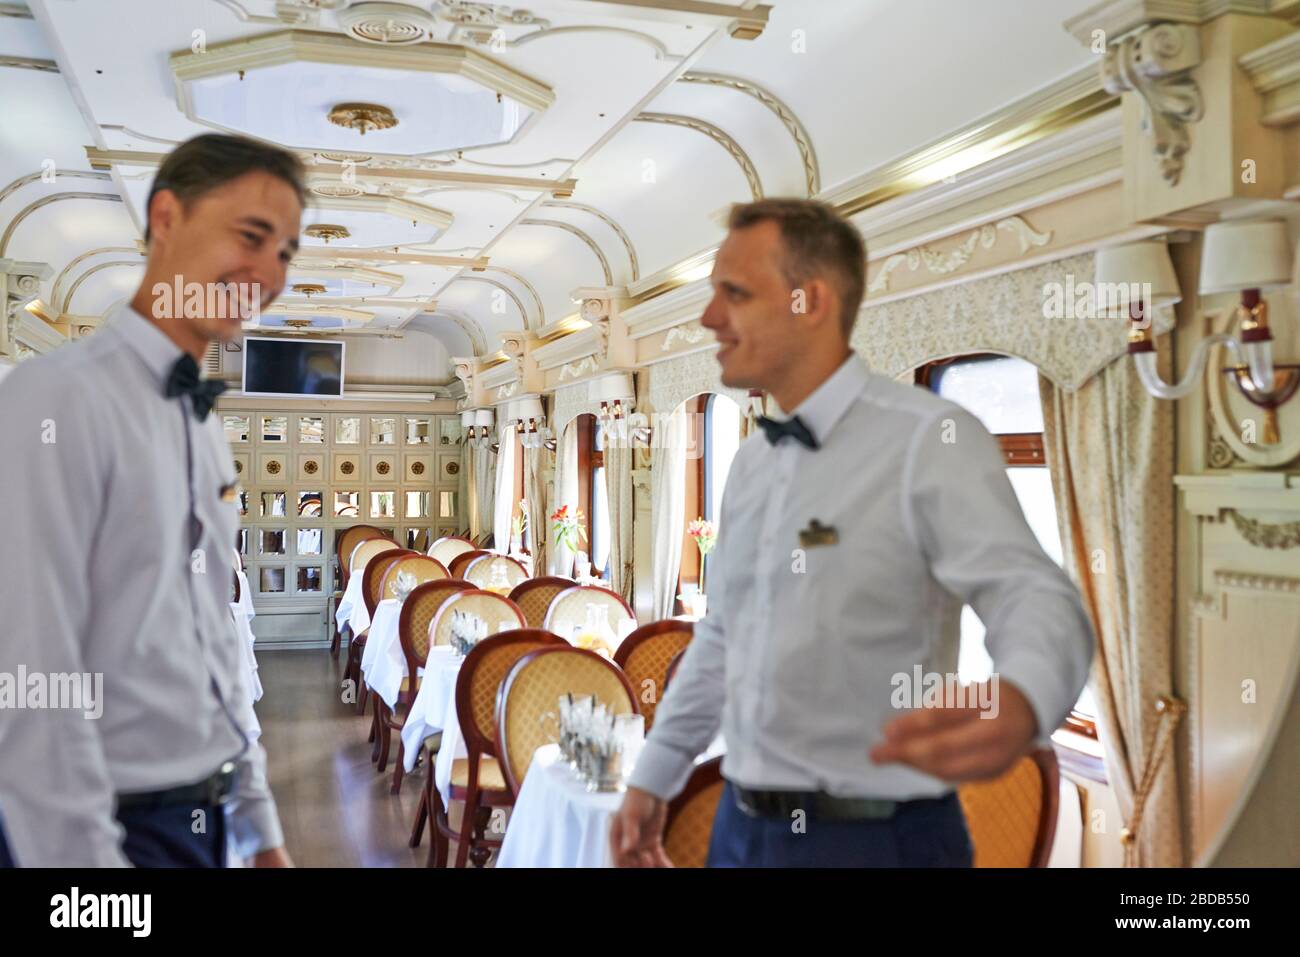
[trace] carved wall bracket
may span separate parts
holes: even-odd
[[[1300,521],[1276,524],[1270,524],[1251,519],[1241,514],[1235,509],[1227,509],[1223,512],[1231,519],[1239,534],[1250,544],[1260,548],[1286,550],[1300,547]]]
[[[1186,24],[1160,23],[1150,25],[1127,36],[1108,48],[1101,65],[1103,86],[1110,93],[1136,92],[1145,105],[1144,130],[1154,136],[1155,152],[1163,177],[1170,186],[1178,184],[1190,143],[1189,126],[1202,118],[1204,109],[1202,94],[1191,72],[1202,61],[1198,28]]]

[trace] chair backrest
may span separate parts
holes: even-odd
[[[525,627],[524,617],[516,605],[507,598],[495,593],[471,587],[448,596],[437,612],[430,626],[430,644],[436,646],[450,644],[453,612],[458,611],[478,616],[486,622],[489,636],[499,633],[501,622],[509,622],[511,627],[504,630],[514,630]]]
[[[665,693],[676,672],[685,653],[684,649],[675,654],[670,660],[665,671],[664,682],[664,691]]]
[[[381,591],[381,599],[397,598],[397,577],[400,572],[413,575],[419,583],[450,577],[447,570],[440,562],[417,553],[404,555],[400,560],[390,565],[385,575]]]
[[[336,560],[341,573],[340,578],[341,587],[346,588],[352,569],[350,562],[353,550],[363,541],[371,539],[384,539],[389,536],[381,530],[371,525],[355,525],[339,531],[335,540]]]
[[[605,588],[592,585],[576,585],[561,592],[553,599],[543,625],[546,629],[567,638],[571,636],[574,626],[581,626],[587,620],[587,606],[593,604],[602,605],[608,608],[608,618],[610,626],[617,633],[620,621],[627,620],[635,621],[635,616],[627,602],[618,594]]]
[[[594,652],[566,645],[538,649],[521,658],[512,668],[501,685],[497,707],[497,756],[512,794],[517,796],[537,748],[552,742],[551,732],[544,720],[545,715],[556,711],[559,697],[567,692],[578,695],[593,694],[612,714],[640,713],[631,688],[620,669]]]
[[[1048,749],[1039,749],[1021,758],[1006,772],[995,780],[964,783],[957,790],[974,850],[973,866],[988,868],[1046,867],[1054,839],[1059,797],[1059,771],[1054,751]]]
[[[663,840],[665,852],[676,867],[703,868],[706,864],[713,822],[725,782],[721,774],[722,757],[700,763],[692,772],[684,788],[669,804]]]
[[[406,557],[417,556],[421,553],[396,548],[380,552],[366,564],[363,579],[363,599],[369,615],[373,619],[378,604],[383,598],[382,590],[385,576],[392,565]]]
[[[509,671],[524,656],[539,648],[567,646],[562,638],[540,629],[522,628],[492,636],[476,645],[466,657],[457,675],[456,708],[468,754],[496,755],[496,714],[499,689]]]
[[[492,552],[482,549],[475,549],[456,556],[448,567],[452,577],[460,578],[464,578],[464,571],[469,562],[481,556],[493,554]]]
[[[397,543],[387,538],[374,538],[363,540],[354,545],[347,561],[351,576],[362,573],[372,558],[384,552],[400,548]]]
[[[399,639],[407,664],[407,675],[416,675],[416,668],[425,666],[430,645],[430,631],[433,620],[442,604],[455,592],[473,589],[468,583],[456,579],[442,578],[424,582],[413,589],[402,606],[399,618]]]
[[[524,613],[530,628],[541,628],[550,605],[554,598],[561,592],[577,584],[574,580],[557,575],[537,578],[527,579],[516,586],[509,596],[521,609]]]
[[[639,700],[647,732],[652,726],[655,712],[666,688],[668,666],[677,655],[682,653],[693,637],[693,622],[669,619],[644,625],[631,633],[615,651],[614,662],[624,670]]]
[[[511,557],[494,553],[490,553],[476,557],[468,562],[463,573],[463,577],[479,588],[487,588],[491,583],[498,567],[504,569],[505,578],[511,589],[528,579],[528,571],[522,563]]]
[[[426,553],[429,557],[439,560],[445,566],[449,567],[453,559],[462,554],[475,550],[476,546],[466,538],[458,536],[444,536],[435,540],[429,547]]]

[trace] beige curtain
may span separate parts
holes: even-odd
[[[662,435],[655,435],[651,463],[651,500],[653,591],[653,613],[656,620],[670,618],[674,614],[681,559],[685,513],[684,473],[687,420],[684,403],[661,421]]]
[[[1054,490],[1066,567],[1080,588],[1096,629],[1097,649],[1091,681],[1098,708],[1097,723],[1108,775],[1124,818],[1126,865],[1173,868],[1182,864],[1182,826],[1173,747],[1174,733],[1184,706],[1173,698],[1175,520],[1173,403],[1152,399],[1141,386],[1133,363],[1121,357],[1070,394],[1040,376],[1046,454]]]
[[[482,536],[492,532],[494,519],[496,467],[497,456],[491,451],[490,447],[485,446],[474,450],[475,466],[478,536]]]
[[[514,494],[516,429],[514,425],[509,425],[500,431],[499,449],[496,459],[495,499],[494,503],[492,525],[494,537],[494,548],[503,553],[508,553],[511,533],[511,520],[515,503]]]
[[[557,447],[552,497],[548,505],[547,516],[567,504],[572,512],[578,508],[578,427],[576,419],[563,426]],[[544,529],[548,542],[548,553],[551,559],[549,573],[571,577],[575,555],[564,545],[554,541],[548,517]]]
[[[609,561],[611,588],[631,604],[633,580],[633,493],[631,472],[633,452],[631,440],[619,440],[607,432],[604,452],[605,474],[609,514]]]
[[[465,508],[468,521],[470,539],[476,539],[480,533],[481,519],[480,487],[478,477],[479,456],[477,450],[466,442],[462,447],[463,475],[466,493]]]
[[[528,504],[527,513],[533,573],[536,577],[546,574],[549,551],[545,473],[550,469],[553,454],[544,447],[524,449],[525,496]]]

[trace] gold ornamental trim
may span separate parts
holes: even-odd
[[[337,126],[357,131],[363,136],[370,131],[391,129],[399,125],[399,121],[391,109],[383,105],[360,102],[349,102],[335,105],[327,115],[328,121]]]

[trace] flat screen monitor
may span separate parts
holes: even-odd
[[[342,397],[344,382],[344,342],[340,340],[317,340],[303,341],[258,337],[244,337],[243,392],[248,395],[279,396]]]

